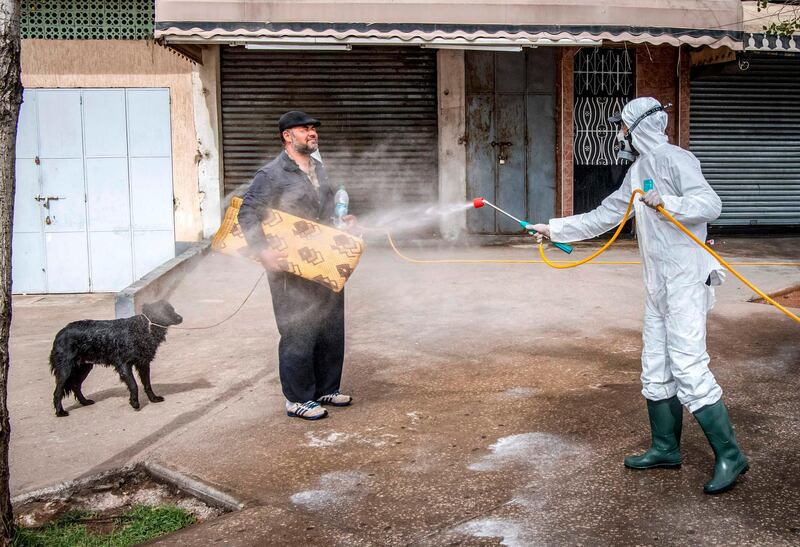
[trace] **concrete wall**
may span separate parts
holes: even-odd
[[[682,48],[680,54],[678,72],[679,78],[677,84],[678,90],[678,98],[679,102],[677,107],[676,114],[678,117],[678,139],[675,144],[689,150],[690,126],[690,73],[691,69],[690,54],[688,48]]]
[[[36,88],[118,88],[157,87],[170,89],[171,107],[173,181],[175,204],[175,236],[177,241],[195,241],[202,238],[203,233],[197,165],[198,147],[193,110],[192,79],[193,68],[191,62],[163,47],[147,41],[93,40],[23,40],[21,50],[22,82],[25,87]]]
[[[465,143],[466,121],[465,84],[465,55],[463,50],[443,50],[437,52],[437,76],[439,143],[439,199],[441,203],[457,203],[466,201],[466,150]],[[444,238],[451,240],[456,239],[466,232],[466,213],[451,215],[443,219],[440,229]]]
[[[674,105],[669,114],[666,132],[671,143],[677,142],[677,118],[675,114],[678,104],[676,83],[677,79],[677,49],[669,46],[658,47],[654,46],[649,46],[636,49],[636,97],[647,96],[654,97],[663,104],[670,103]]]
[[[664,104],[671,102],[673,107],[669,112],[667,132],[670,142],[688,149],[689,141],[689,99],[690,63],[688,51],[669,46],[637,47],[636,64],[636,96],[652,96]]]
[[[292,2],[269,0],[160,0],[156,4],[156,21],[209,21],[235,23],[243,21],[274,21],[348,23],[369,22],[377,24],[417,24],[421,21],[432,24],[483,25],[544,25],[549,26],[568,25],[647,27],[653,26],[702,29],[713,28],[723,22],[742,21],[742,9],[740,0],[668,0],[607,0],[600,2],[585,0],[554,1],[550,0],[445,0],[362,0],[354,1],[332,0],[305,0]]]

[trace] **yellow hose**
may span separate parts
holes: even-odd
[[[582,260],[571,262],[554,263],[548,259],[544,253],[542,243],[539,244],[539,252],[542,259],[548,266],[558,269],[564,269],[573,268],[589,262],[604,252],[615,242],[622,230],[633,206],[635,193],[632,195],[626,210],[616,230],[609,241],[598,250]]]
[[[568,261],[550,260],[545,257],[543,260],[501,259],[417,259],[410,257],[399,250],[390,232],[385,232],[391,247],[395,254],[401,259],[407,262],[415,264],[548,264],[552,265],[565,264],[571,264],[578,265],[578,263]],[[800,262],[732,262],[731,264],[739,266],[753,266],[800,267]],[[642,261],[593,261],[590,265],[640,265]],[[580,262],[582,265],[586,260]],[[595,256],[600,253],[595,253]]]
[[[727,269],[757,294],[796,322],[800,323],[800,317],[790,311],[756,287],[713,250],[700,240],[660,205],[656,210],[662,214],[695,242],[713,256]],[[641,189],[636,189],[632,193],[624,216],[612,238],[600,249],[585,259],[564,264],[560,261],[551,261],[545,256],[543,244],[539,244],[539,252],[544,262],[552,268],[561,269],[573,268],[588,262],[605,251],[614,243],[622,229],[633,205],[636,194],[645,195]]]
[[[561,269],[573,268],[588,263],[608,249],[616,240],[621,232],[633,206],[634,200],[637,194],[645,195],[641,188],[633,191],[623,218],[610,240],[599,249],[587,257],[578,261],[553,261],[548,259],[544,252],[543,243],[539,244],[539,254],[543,260],[474,259],[416,259],[406,256],[397,248],[391,234],[387,232],[388,240],[393,251],[402,259],[408,262],[418,264],[546,264],[552,268]],[[740,266],[779,266],[800,267],[800,262],[751,262],[729,263],[721,257],[713,250],[695,236],[669,213],[660,206],[656,209],[694,241],[713,256],[727,269],[757,294],[767,302],[776,307],[793,320],[800,323],[800,318],[756,287],[737,271],[732,264]],[[640,264],[640,261],[596,261],[591,265],[631,265]]]
[[[524,260],[502,259],[415,259],[403,254],[397,247],[390,233],[387,232],[388,240],[393,251],[402,259],[408,262],[418,264],[544,264],[548,263],[550,264],[569,263],[565,261],[550,261],[546,258],[543,260]],[[592,265],[635,265],[640,264],[640,261],[597,261]]]

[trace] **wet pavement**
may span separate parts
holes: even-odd
[[[732,492],[711,498],[701,491],[714,463],[712,452],[692,416],[685,412],[682,469],[631,472],[622,466],[622,457],[645,446],[650,434],[638,377],[643,293],[639,266],[596,265],[561,272],[530,264],[411,264],[398,260],[388,249],[371,247],[347,289],[348,348],[343,389],[355,396],[353,407],[334,409],[328,419],[311,423],[285,417],[277,374],[277,334],[263,281],[237,316],[216,329],[171,331],[153,366],[154,389],[167,397],[160,405],[147,404],[138,414],[128,407],[125,389],[110,370],[93,371],[84,392],[99,403],[74,410],[68,418],[54,418],[50,404],[53,384],[45,363],[53,334],[71,317],[111,317],[114,303],[108,297],[22,297],[15,300],[11,371],[12,479],[15,494],[145,458],[194,477],[245,502],[245,509],[163,539],[160,544],[211,545],[319,544],[350,545],[507,545],[686,544],[793,545],[800,542],[800,466],[795,456],[800,436],[800,329],[773,307],[749,303],[750,291],[734,278],[717,290],[717,304],[709,320],[709,351],[743,450],[751,458],[751,469]],[[214,323],[236,309],[260,273],[254,265],[212,254],[184,280],[171,299],[187,327]],[[799,260],[800,239],[718,240],[718,251],[737,260]],[[448,250],[403,248],[416,258],[536,259],[532,246]],[[800,268],[744,267],[741,271],[769,293],[800,283]],[[621,242],[603,260],[636,260],[634,242]]]

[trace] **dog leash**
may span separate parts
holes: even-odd
[[[245,304],[250,298],[259,284],[266,274],[266,272],[262,272],[256,281],[248,294],[235,311],[225,318],[218,322],[208,326],[192,327],[168,326],[162,325],[154,322],[144,313],[140,314],[148,321],[148,332],[152,325],[166,329],[169,328],[180,330],[207,330],[218,326],[228,321],[238,314]]]

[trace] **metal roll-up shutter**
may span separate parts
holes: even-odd
[[[800,59],[793,57],[752,56],[721,70],[712,68],[699,70],[692,75],[690,110],[690,148],[701,162],[704,175],[723,201],[722,213],[715,225],[800,225],[800,99]]]
[[[302,110],[320,119],[320,152],[333,185],[345,184],[350,195],[352,212],[360,213],[394,202],[419,203],[435,200],[438,194],[436,52],[419,48],[357,48],[344,52],[300,52],[248,50],[242,47],[223,47],[221,61],[222,115],[225,191],[230,192],[249,182],[256,170],[282,150],[276,121],[287,110]]]

